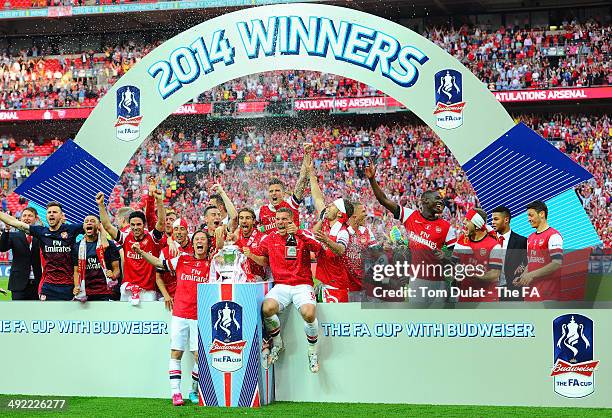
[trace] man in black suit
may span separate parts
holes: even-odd
[[[522,301],[521,288],[513,285],[513,280],[521,274],[527,265],[527,238],[520,235],[512,231],[510,227],[511,214],[509,209],[504,206],[500,206],[492,210],[492,227],[497,233],[498,241],[504,251],[504,261],[499,283],[500,287],[504,287],[515,294],[514,296],[507,292],[503,292],[500,296],[500,301]],[[517,290],[519,292],[517,297],[516,295]]]
[[[4,252],[12,249],[12,260],[11,269],[9,277],[8,289],[12,292],[12,300],[38,300],[38,287],[42,275],[42,271],[40,255],[40,245],[38,239],[31,237],[18,230],[10,231],[8,224],[5,230],[0,237],[0,251]],[[20,220],[29,225],[34,225],[38,218],[36,210],[30,207],[26,207],[22,212]]]

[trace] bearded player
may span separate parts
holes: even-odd
[[[238,211],[238,227],[232,235],[232,239],[236,245],[246,254],[250,254],[256,249],[260,242],[266,235],[255,228],[255,221],[256,217],[254,211],[249,208],[243,208]],[[247,256],[248,260],[248,271],[246,272],[248,281],[262,281],[265,277],[265,269],[254,261],[253,259]]]
[[[445,244],[450,251],[456,240],[455,233],[451,227],[450,223],[440,218],[444,208],[443,200],[437,191],[424,191],[420,197],[421,211],[401,206],[387,197],[377,182],[376,177],[376,167],[371,159],[365,171],[377,201],[392,213],[394,217],[403,223],[409,236],[409,247],[412,257],[412,265],[423,265],[425,271],[417,278],[410,282],[410,287],[414,289],[417,296],[422,295],[422,288],[440,290],[446,289],[446,283],[444,277],[441,273],[442,268],[435,268],[445,261],[444,255],[441,251]],[[431,302],[436,301],[429,298],[416,297],[415,301]]]
[[[464,227],[463,232],[458,238],[453,251],[453,260],[463,266],[473,265],[477,274],[458,280],[461,291],[460,302],[491,302],[499,300],[497,289],[503,261],[502,250],[496,238],[487,230],[486,222],[487,214],[480,207],[468,211],[463,222]]]
[[[547,220],[548,212],[547,204],[539,200],[528,204],[527,209],[528,220],[531,226],[537,230],[527,238],[527,246],[528,262],[527,267],[520,277],[514,279],[513,284],[531,289],[522,290],[526,301],[560,300],[560,271],[563,260],[563,239],[560,233],[549,225]]]
[[[293,222],[299,226],[299,205],[301,204],[308,179],[307,167],[311,160],[312,144],[304,143],[304,156],[301,167],[299,177],[297,181],[292,195],[286,198],[285,187],[281,179],[275,178],[271,179],[268,184],[268,190],[269,204],[261,207],[256,211],[257,219],[261,225],[260,228],[261,232],[268,233],[275,228],[276,222],[275,212],[282,207],[290,209],[294,213]]]
[[[181,383],[181,360],[184,352],[188,350],[192,352],[195,360],[192,372],[192,389],[188,397],[192,403],[199,403],[198,390],[198,382],[199,378],[198,367],[197,284],[209,282],[210,263],[208,256],[208,235],[203,231],[197,231],[192,238],[193,254],[184,254],[169,260],[162,260],[141,249],[137,241],[132,246],[132,250],[153,266],[174,272],[177,284],[172,310],[171,331],[171,349],[169,367],[169,374],[173,406],[179,406],[184,404],[180,389]]]
[[[157,269],[156,274],[156,285],[160,292],[168,310],[172,311],[173,300],[176,288],[176,277],[174,273],[175,272]],[[178,254],[174,254],[174,256],[184,253],[190,254],[194,251],[188,233],[188,224],[184,218],[179,218],[174,221],[173,226],[172,240],[178,247]],[[172,258],[170,245],[166,245],[161,252],[159,257],[163,260],[168,260]]]
[[[300,313],[304,321],[304,328],[308,342],[308,359],[310,371],[315,374],[319,371],[318,350],[318,322],[316,318],[316,299],[314,294],[310,255],[311,251],[318,255],[325,250],[310,232],[298,229],[293,220],[293,210],[283,207],[276,210],[276,230],[272,231],[263,239],[253,253],[246,255],[262,266],[269,266],[275,281],[275,286],[265,295],[262,309],[266,331],[272,338],[272,346],[268,359],[269,363],[274,363],[283,349],[283,343],[280,333],[280,321],[277,314],[293,304]],[[247,247],[246,252],[250,253]]]

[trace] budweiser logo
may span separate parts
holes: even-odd
[[[142,117],[143,116],[138,116],[130,118],[126,118],[121,116],[119,116],[117,121],[114,127],[118,127],[124,125],[132,125],[137,126],[141,123]]]
[[[580,374],[586,376],[591,376],[596,369],[599,361],[589,361],[581,363],[571,364],[566,362],[562,360],[558,360],[556,364],[553,367],[551,374],[551,376],[561,375],[567,373],[575,373]]]
[[[451,112],[461,114],[464,107],[465,107],[466,103],[465,102],[455,103],[457,104],[446,105],[442,103],[439,102],[434,112],[434,115],[443,112]]]
[[[225,343],[215,339],[212,343],[209,353],[213,353],[221,351],[229,351],[238,354],[242,353],[243,349],[246,344],[246,341],[241,341],[230,343]]]

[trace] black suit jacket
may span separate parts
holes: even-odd
[[[506,286],[510,289],[521,289],[514,286],[511,282],[519,275],[515,274],[516,269],[522,264],[525,266],[527,265],[527,238],[520,235],[511,230],[508,244],[505,255],[503,270],[506,282]]]
[[[10,232],[3,231],[0,237],[0,251],[4,252],[12,249],[12,260],[11,269],[9,277],[8,289],[12,291],[23,291],[26,287],[30,278],[30,272],[33,268],[36,288],[38,287],[42,273],[40,254],[40,244],[38,239],[32,238],[32,248],[31,251],[26,236],[22,231],[12,231]]]

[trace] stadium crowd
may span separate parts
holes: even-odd
[[[590,21],[584,22],[566,22],[557,30],[552,31],[541,28],[522,29],[517,27],[503,27],[490,31],[483,27],[429,28],[423,34],[461,61],[492,90],[541,89],[572,86],[585,87],[612,84],[612,69],[610,65],[611,25]],[[162,40],[151,43],[139,43],[132,41],[119,45],[101,47],[98,51],[88,50],[73,54],[62,50],[56,45],[35,46],[17,51],[4,51],[0,60],[0,109],[19,109],[94,106],[116,81],[149,52],[160,44]],[[351,79],[329,74],[307,71],[274,71],[245,77],[227,82],[199,95],[197,101],[204,102],[321,97],[361,97],[381,94],[376,89]]]

